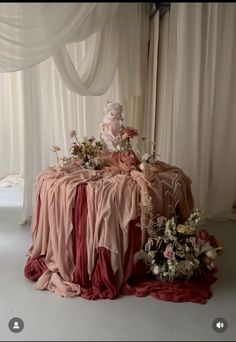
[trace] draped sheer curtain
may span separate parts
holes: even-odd
[[[236,71],[234,67],[236,56],[235,38],[236,34],[236,5],[228,3],[172,3],[171,10],[160,19],[158,12],[151,20],[150,33],[149,58],[147,62],[149,24],[148,19],[148,6],[143,4],[128,4],[63,3],[55,10],[55,4],[0,4],[0,30],[4,33],[0,37],[0,72],[15,71],[0,74],[0,85],[2,97],[0,104],[0,178],[12,172],[24,174],[25,180],[23,221],[32,214],[33,186],[37,172],[54,162],[54,155],[49,151],[50,145],[60,145],[62,154],[66,154],[69,143],[68,131],[75,128],[79,135],[98,135],[104,105],[107,100],[120,101],[124,104],[126,124],[135,126],[140,132],[139,139],[143,136],[148,137],[148,142],[154,139],[156,143],[156,150],[161,160],[181,167],[191,178],[195,205],[203,209],[208,216],[230,211],[236,195],[236,151],[235,147],[236,113]],[[17,34],[11,34],[24,22]],[[144,153],[145,149],[139,140],[139,145]],[[146,150],[152,152],[153,147],[149,145]],[[63,21],[59,19],[64,12]]]
[[[156,138],[160,159],[180,167],[192,178],[192,187],[195,200],[195,205],[204,210],[207,216],[221,215],[230,212],[236,193],[236,140],[235,136],[236,126],[236,70],[234,64],[236,57],[236,47],[235,43],[236,31],[236,4],[224,3],[172,3],[170,12],[160,20],[159,59],[158,65],[157,96]]]
[[[99,125],[102,120],[106,100],[119,101],[124,104],[125,118],[126,124],[132,125],[141,130],[143,122],[148,43],[148,6],[144,4],[125,4],[126,6],[120,9],[120,13],[115,20],[116,6],[112,8],[112,12],[109,17],[109,7],[103,22],[99,24],[97,17],[99,11],[93,12],[93,16],[88,18],[80,32],[75,31],[66,44],[52,53],[51,57],[45,59],[36,65],[26,65],[27,60],[32,62],[31,55],[25,60],[21,60],[23,70],[10,73],[1,73],[0,78],[3,98],[1,102],[0,127],[0,156],[4,162],[0,164],[0,178],[12,173],[19,173],[23,175],[25,181],[24,190],[24,204],[21,222],[24,223],[32,214],[32,202],[34,186],[37,173],[55,162],[55,157],[50,150],[51,145],[57,145],[61,147],[60,156],[68,154],[68,148],[71,141],[69,137],[70,130],[75,129],[80,137],[92,135],[99,137]],[[97,23],[89,36],[85,29],[92,17]],[[0,68],[7,70],[1,58],[0,52]],[[80,39],[87,38],[78,42],[74,42],[79,35]],[[117,28],[117,23],[122,23],[121,28]],[[118,51],[112,48],[116,45],[119,47]],[[108,31],[114,23],[113,31]],[[82,95],[76,92],[81,91]]]
[[[10,174],[23,174],[24,164],[24,158],[23,160],[24,152],[23,140],[24,132],[24,123],[23,102],[21,82],[22,81],[20,72],[11,74],[0,73],[0,92],[1,96],[0,107],[0,179]]]

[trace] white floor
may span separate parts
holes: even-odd
[[[159,341],[169,340],[194,341],[206,340],[235,341],[236,335],[236,286],[235,263],[236,221],[222,222],[212,222],[208,231],[214,232],[217,237],[225,242],[225,253],[219,260],[220,271],[218,273],[218,280],[213,286],[213,297],[204,305],[187,303],[177,304],[156,300],[150,297],[138,298],[127,296],[114,300],[87,301],[78,297],[73,299],[63,299],[47,291],[43,292],[34,290],[32,283],[24,278],[23,271],[26,259],[25,254],[31,243],[29,226],[20,226],[20,207],[22,199],[22,188],[18,186],[10,188],[0,188],[0,337],[0,341],[44,341],[117,340],[144,341],[148,340]],[[8,321],[15,316],[23,319],[25,324],[24,330],[18,334],[11,333],[8,328]],[[224,333],[216,333],[212,328],[212,321],[218,317],[224,317],[228,322],[228,330]]]

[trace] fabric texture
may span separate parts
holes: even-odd
[[[21,223],[31,218],[35,198],[34,193],[35,178],[39,172],[55,162],[54,156],[49,149],[53,144],[61,147],[60,155],[68,155],[68,147],[71,142],[69,135],[70,130],[75,129],[79,137],[92,136],[99,137],[99,125],[102,120],[105,103],[109,100],[121,102],[124,106],[125,124],[133,126],[140,130],[140,140],[143,118],[148,46],[148,33],[149,17],[148,4],[70,4],[15,4],[1,3],[0,25],[1,31],[7,30],[6,36],[0,36],[1,55],[8,46],[6,63],[0,62],[0,88],[3,96],[0,105],[0,178],[13,174],[21,174],[24,178],[24,199]],[[61,43],[60,31],[67,20],[72,21],[65,29],[64,36],[71,30],[73,34]],[[49,45],[54,33],[58,38],[57,45],[53,45],[53,58]],[[16,70],[25,68],[24,70],[6,73],[14,63]],[[77,94],[79,83],[85,92],[85,96]],[[82,12],[84,14],[83,21],[75,24]],[[96,92],[96,96],[86,96],[91,89]],[[26,55],[23,54],[25,50],[21,39],[27,42]],[[37,65],[36,55],[41,50],[40,61]],[[5,38],[13,35],[12,40]],[[44,26],[49,25],[48,32]],[[19,48],[13,46],[17,43]],[[38,20],[33,20],[36,15]],[[27,30],[32,25],[31,30]]]
[[[25,275],[36,282],[35,287],[40,290],[47,289],[63,296],[68,297],[79,295],[87,299],[110,298],[115,298],[122,293],[141,295],[155,293],[156,297],[168,300],[204,302],[210,295],[209,286],[213,280],[210,276],[203,285],[193,282],[188,283],[182,292],[178,284],[165,286],[158,282],[146,278],[144,265],[134,265],[134,254],[140,250],[147,238],[146,231],[137,226],[140,221],[142,197],[144,189],[151,191],[156,212],[167,217],[172,217],[172,210],[175,205],[181,223],[186,220],[193,208],[193,202],[190,186],[191,180],[179,169],[164,163],[158,162],[152,165],[147,164],[144,173],[134,169],[127,171],[118,171],[116,166],[112,172],[111,167],[103,170],[87,170],[72,166],[58,172],[48,169],[38,174],[36,196],[36,205],[32,227],[32,235],[33,243],[28,253],[29,258],[25,268]],[[162,294],[163,288],[166,289],[166,297]],[[190,291],[188,295],[184,295],[186,288]],[[140,283],[140,275],[144,282]],[[180,186],[176,185],[176,178]]]
[[[66,43],[84,40],[92,34],[103,28],[109,18],[113,16],[119,8],[119,4],[104,3],[100,4],[92,3],[73,3],[45,4],[41,3],[35,4],[31,4],[17,3],[13,4],[1,3],[0,8],[1,12],[0,21],[1,32],[3,32],[0,40],[0,44],[2,48],[0,58],[1,72],[6,72],[20,70],[30,67],[39,63],[51,56],[53,52],[65,46]]]
[[[26,264],[25,271],[25,276],[30,279],[36,282],[36,289],[48,289],[62,296],[69,297],[79,295],[83,298],[91,300],[102,299],[114,299],[122,294],[127,295],[144,296],[151,295],[156,299],[178,302],[187,302],[187,301],[204,304],[212,294],[210,290],[210,285],[217,279],[211,274],[206,274],[200,279],[193,279],[187,282],[179,281],[175,281],[171,284],[150,278],[146,273],[145,265],[141,261],[134,265],[134,254],[139,251],[142,245],[141,230],[136,226],[140,221],[139,217],[129,222],[128,235],[128,246],[123,256],[121,266],[123,271],[121,283],[117,272],[115,272],[112,266],[112,252],[108,248],[102,247],[96,248],[96,260],[91,277],[89,276],[88,267],[87,230],[87,215],[88,213],[86,184],[82,184],[78,186],[73,213],[73,239],[74,273],[73,282],[69,283],[64,281],[60,278],[60,274],[52,273],[47,269],[44,257],[29,258]]]
[[[159,37],[157,96],[156,137],[157,150],[161,160],[179,166],[191,177],[193,194],[197,207],[203,209],[207,217],[230,213],[236,195],[236,151],[235,146],[236,114],[236,99],[235,95],[236,85],[236,72],[234,64],[236,53],[235,39],[236,33],[236,8],[234,4],[228,3],[172,3],[170,11],[160,20]]]
[[[140,84],[138,71],[139,65],[140,37],[136,30],[139,29],[141,4],[103,3],[92,3],[26,4],[22,3],[10,4],[2,3],[0,7],[0,29],[2,33],[0,40],[1,51],[0,56],[0,72],[9,72],[26,69],[42,62],[52,55],[58,70],[69,89],[82,95],[100,95],[104,94],[112,82],[122,48],[137,54],[137,62],[133,63],[134,79],[136,86]],[[82,75],[78,74],[65,45],[74,42],[84,41],[92,35],[97,33],[96,48],[93,58],[89,58],[90,63],[82,63]],[[132,24],[128,21],[132,14]],[[126,44],[121,44],[122,38]],[[128,34],[124,35],[126,28]],[[132,56],[128,56],[133,60]]]

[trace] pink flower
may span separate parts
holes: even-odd
[[[209,234],[205,229],[203,229],[197,233],[197,237],[201,240],[205,242],[208,242],[211,246],[216,247],[218,246],[218,243],[214,236]]]
[[[174,252],[172,247],[171,246],[167,246],[164,252],[163,253],[164,257],[170,259],[174,257],[175,256],[175,252]]]
[[[122,140],[128,139],[129,137],[127,133],[123,133],[125,134],[122,134]]]
[[[70,137],[72,138],[76,136],[76,131],[75,130],[71,130],[70,133]]]
[[[207,242],[209,238],[209,236],[208,232],[204,229],[202,230],[197,233],[197,237],[201,240],[205,242]]]
[[[132,138],[138,135],[138,134],[137,130],[131,127],[126,127],[122,129],[122,139],[124,140],[128,138]]]

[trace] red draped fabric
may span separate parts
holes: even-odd
[[[86,233],[87,211],[86,184],[82,184],[78,188],[73,216],[73,223],[74,229],[73,233],[74,249],[74,256],[75,268],[73,281],[81,286],[81,297],[92,300],[106,298],[113,299],[121,295],[134,295],[140,297],[150,295],[155,298],[162,300],[174,302],[191,302],[203,304],[211,297],[212,293],[210,289],[211,284],[216,280],[212,271],[203,275],[199,278],[191,279],[188,281],[174,281],[170,283],[154,279],[147,274],[144,263],[140,261],[135,266],[133,261],[135,253],[141,248],[141,231],[137,226],[138,218],[130,222],[129,227],[129,243],[128,248],[125,254],[123,268],[123,281],[122,286],[117,286],[116,276],[113,271],[111,264],[111,256],[110,251],[102,247],[98,248],[96,264],[90,281],[87,271],[87,256]],[[38,279],[46,269],[43,255],[38,258],[29,259],[25,267],[25,276],[34,281]]]
[[[33,281],[37,281],[40,276],[45,272],[47,268],[45,264],[45,257],[43,256],[39,256],[41,257],[30,259],[32,258],[29,258],[26,264],[24,271],[25,277]]]

